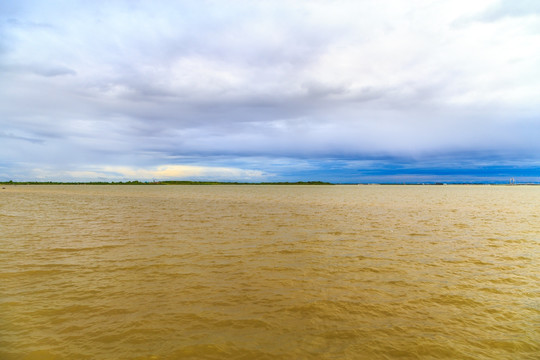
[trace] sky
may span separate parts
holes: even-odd
[[[0,2],[0,181],[142,181],[165,180],[267,181],[396,182],[508,182],[511,177],[520,182],[540,182],[540,1],[532,0],[341,0],[136,1],[15,0]]]

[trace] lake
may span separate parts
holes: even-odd
[[[487,186],[479,185],[413,186],[341,185],[337,186],[259,185],[173,186],[7,185],[0,192],[0,359],[450,359],[536,359],[540,351],[540,186]]]

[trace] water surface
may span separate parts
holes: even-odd
[[[536,359],[540,351],[540,187],[526,186],[7,186],[0,194],[0,359],[377,359]]]

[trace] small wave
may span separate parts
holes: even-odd
[[[47,249],[47,251],[56,252],[72,252],[87,251],[104,250],[118,248],[126,246],[124,245],[100,245],[102,246],[84,247],[63,247],[51,248]]]
[[[265,329],[269,329],[272,327],[266,322],[261,320],[255,319],[233,319],[229,320],[225,320],[217,321],[214,325],[227,328],[248,329],[257,328]]]
[[[223,343],[211,344],[206,343],[204,344],[189,345],[178,349],[169,354],[165,359],[206,359],[210,360],[233,359],[256,359],[267,360],[276,359],[276,354],[272,353],[267,353],[260,350],[244,348],[236,346],[231,343]]]

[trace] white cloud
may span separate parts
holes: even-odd
[[[488,0],[468,1],[329,1],[241,1],[224,3],[211,1],[117,2],[20,1],[0,11],[0,120],[6,141],[0,147],[8,163],[57,165],[72,168],[74,164],[129,165],[136,169],[156,168],[171,156],[198,156],[200,165],[207,156],[326,158],[386,156],[412,157],[465,151],[488,152],[495,149],[525,156],[540,153],[539,145],[531,139],[540,137],[540,125],[536,120],[540,114],[540,17],[536,3]]]
[[[82,181],[129,181],[134,180],[145,181],[188,180],[201,180],[244,181],[262,181],[272,176],[262,171],[228,167],[197,166],[172,164],[144,168],[140,167],[120,166],[92,166],[90,170],[61,170],[37,168],[33,169],[26,174],[27,178],[39,180],[49,179],[58,180],[69,180],[73,181],[78,179]]]
[[[153,168],[136,168],[121,166],[107,166],[103,167],[102,172],[107,174],[118,174],[118,176],[123,178],[146,179],[172,180],[177,179],[185,179],[189,178],[196,179],[223,179],[232,180],[236,179],[255,180],[262,180],[266,175],[262,171],[238,169],[239,168],[221,167],[193,166],[184,165],[164,165]]]

